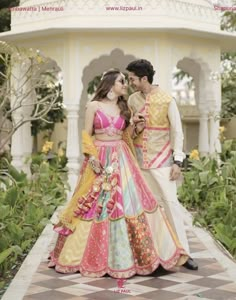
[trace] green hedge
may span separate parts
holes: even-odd
[[[222,146],[222,153],[220,157],[212,158],[206,157],[199,160],[191,160],[191,170],[184,172],[184,181],[182,185],[179,189],[179,197],[181,202],[189,209],[194,211],[194,222],[199,223],[209,229],[214,235],[229,251],[236,259],[236,140],[226,140]]]
[[[0,296],[3,293],[14,273],[37,239],[57,207],[65,201],[66,197],[66,169],[58,169],[55,164],[52,165],[45,161],[43,154],[34,158],[31,167],[33,174],[31,179],[27,179],[26,173],[19,172],[10,164],[4,161],[5,170],[0,169],[0,287],[1,291]]]

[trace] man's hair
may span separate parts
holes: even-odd
[[[155,73],[155,71],[151,63],[148,61],[144,59],[138,59],[140,60],[131,61],[133,62],[129,63],[126,69],[127,70],[130,72],[132,72],[137,76],[140,78],[147,76],[148,81],[151,85],[153,81],[153,77]]]

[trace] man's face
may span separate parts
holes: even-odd
[[[142,91],[143,87],[143,78],[140,78],[137,76],[132,72],[128,72],[128,76],[129,84],[131,87],[137,91]]]

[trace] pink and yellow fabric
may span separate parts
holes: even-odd
[[[155,199],[145,182],[130,149],[124,140],[106,142],[94,140],[83,131],[83,149],[84,153],[92,154],[98,157],[104,168],[104,173],[99,175],[93,173],[86,158],[83,164],[78,185],[70,202],[60,217],[60,223],[54,226],[59,235],[55,248],[51,253],[50,267],[55,267],[56,271],[64,273],[80,272],[83,276],[100,277],[106,273],[115,278],[128,278],[136,274],[150,274],[160,265],[167,269],[183,264],[188,257],[173,232],[166,218],[163,210],[158,204],[158,199]],[[124,132],[124,138],[130,143],[128,135]]]
[[[115,116],[111,116],[106,114],[103,110],[104,109],[98,109],[96,112],[94,120],[94,128],[95,134],[104,134],[104,133],[110,136],[117,135],[122,135],[125,127],[125,121],[122,116],[119,115]]]
[[[59,219],[59,223],[54,228],[58,233],[62,234],[67,235],[71,233],[75,230],[76,224],[80,221],[75,215],[74,211],[78,208],[78,199],[86,195],[88,191],[92,185],[96,177],[92,169],[88,163],[88,159],[86,158],[83,163],[80,172],[78,182],[79,183],[76,188],[72,197],[69,203],[65,209],[60,215]],[[94,156],[98,159],[98,151],[94,145],[92,137],[84,130],[82,132],[82,149],[83,153]]]
[[[172,98],[158,87],[158,89],[154,91],[147,95],[146,100],[141,92],[137,92],[133,94],[129,97],[128,103],[131,109],[134,114],[139,112],[143,113],[146,121],[146,125],[144,131],[134,140],[134,144],[138,161],[141,168],[146,169],[153,169],[163,167],[167,167],[171,165],[172,159],[172,152],[170,140],[170,124],[168,118],[168,113],[169,103],[171,102]]]

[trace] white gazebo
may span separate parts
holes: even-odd
[[[211,74],[220,71],[220,54],[224,51],[236,51],[236,34],[220,31],[220,4],[225,7],[230,5],[230,1],[178,0],[57,0],[20,0],[20,6],[12,11],[12,18],[11,31],[0,34],[0,39],[22,46],[40,50],[44,55],[52,60],[63,73],[63,96],[67,111],[67,151],[69,174],[69,181],[73,190],[78,176],[80,153],[80,134],[84,119],[84,110],[87,99],[87,85],[94,77],[111,67],[117,67],[124,71],[127,64],[132,60],[138,58],[146,58],[152,62],[156,70],[156,80],[164,90],[171,92],[172,68],[177,67],[189,73],[194,79],[196,88],[195,96],[199,114],[199,132],[198,143],[200,152],[204,154],[220,151],[220,144],[218,140],[218,133],[219,121],[217,117],[221,108],[221,81],[211,79]],[[12,140],[12,151],[13,163],[20,168],[24,168],[24,156],[32,151],[32,139],[30,135],[29,124],[25,124],[15,134]],[[217,3],[217,8],[212,4]]]

